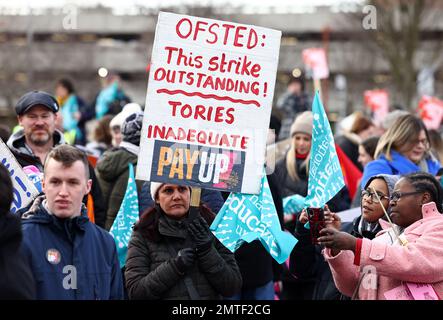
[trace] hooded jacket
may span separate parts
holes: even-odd
[[[22,239],[21,223],[19,217],[9,214],[0,214],[0,300],[13,299],[11,300],[31,299],[35,299],[36,295],[35,284],[30,267],[24,257],[20,250]]]
[[[410,160],[399,153],[395,151],[391,150],[392,161],[388,160],[383,153],[379,158],[368,163],[364,169],[363,176],[361,181],[361,185],[365,186],[370,178],[374,176],[379,174],[402,175],[421,171],[427,172],[433,175],[436,175],[441,166],[433,157],[429,157],[421,161],[420,165],[415,164]]]
[[[39,157],[34,154],[29,146],[27,146],[25,138],[24,130],[22,129],[11,135],[7,142],[7,145],[19,163],[23,167],[33,165],[37,167],[43,173],[43,165]],[[55,130],[53,134],[54,147],[65,143],[63,135],[59,130]]]
[[[335,256],[331,256],[331,249],[324,249],[324,255],[330,266],[336,286],[344,294],[351,297],[355,290],[359,300],[386,300],[384,294],[391,289],[401,286],[403,282],[410,282],[431,284],[438,295],[441,297],[443,293],[443,266],[441,262],[443,255],[443,215],[427,206],[422,206],[423,218],[415,222],[404,230],[403,234],[409,243],[404,247],[396,242],[390,244],[380,240],[391,230],[386,222],[380,220],[383,229],[374,240],[363,239],[361,253],[360,266],[354,265],[354,252],[347,250],[343,250]],[[364,274],[368,266],[375,270],[376,282],[373,274]],[[371,286],[363,284],[371,282]]]
[[[123,298],[123,286],[121,273],[114,240],[107,232],[89,221],[84,207],[81,215],[70,219],[60,219],[48,212],[44,204],[45,196],[40,196],[34,202],[30,210],[22,215],[23,235],[23,246],[25,255],[30,263],[33,274],[36,281],[37,299],[84,300],[106,300]]]

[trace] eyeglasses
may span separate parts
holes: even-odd
[[[379,198],[381,199],[379,200],[385,199],[389,199],[389,197],[385,195],[381,194],[378,194],[378,197],[376,196],[374,192],[371,192],[367,190],[362,190],[361,194],[362,198],[366,197],[370,197],[371,201],[376,203],[380,203],[378,199]]]
[[[413,145],[415,145],[422,144],[426,149],[429,145],[429,143],[427,139],[420,139],[422,140],[417,140],[413,141]]]
[[[401,198],[407,196],[423,193],[422,191],[416,191],[412,192],[404,192],[406,193],[400,192],[393,192],[391,196],[389,197],[390,201],[394,201],[396,202]]]

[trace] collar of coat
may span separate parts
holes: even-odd
[[[168,217],[163,213],[160,214],[159,223],[159,233],[165,236],[185,239],[187,234],[187,220],[186,218],[179,220],[172,219]]]
[[[34,155],[31,149],[27,146],[24,132],[24,128],[15,133],[8,139],[7,143],[8,147],[17,152],[28,155],[33,156],[35,156]],[[64,137],[62,133],[60,131],[56,130],[55,130],[53,134],[53,137],[54,147],[65,143]]]
[[[22,222],[25,223],[30,222],[44,224],[50,224],[57,225],[57,217],[52,214],[48,212],[43,203],[46,199],[46,195],[41,195],[36,198],[32,204],[29,210],[22,215]],[[76,226],[79,230],[84,231],[87,223],[89,219],[87,215],[87,209],[83,203],[81,211],[81,215],[76,217],[72,218],[72,224]]]

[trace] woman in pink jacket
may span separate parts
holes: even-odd
[[[330,266],[337,288],[345,295],[364,300],[407,299],[412,297],[405,288],[415,283],[428,284],[420,287],[430,291],[430,299],[437,295],[443,298],[443,217],[442,213],[443,191],[438,181],[432,175],[425,173],[413,173],[405,176],[396,183],[394,190],[390,197],[391,218],[396,230],[392,229],[386,221],[380,220],[383,230],[373,240],[365,239],[358,239],[347,233],[340,232],[332,227],[328,227],[322,230],[319,240],[326,248],[323,253]],[[417,299],[416,290],[412,295]]]

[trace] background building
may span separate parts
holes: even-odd
[[[53,92],[56,79],[63,77],[72,79],[79,94],[88,101],[92,102],[100,87],[100,78],[97,72],[100,67],[121,75],[125,92],[136,102],[144,105],[148,75],[146,69],[150,60],[158,11],[163,10],[256,25],[281,30],[283,34],[280,51],[275,99],[284,91],[288,75],[303,69],[301,53],[303,49],[311,47],[324,47],[327,51],[331,78],[322,82],[325,103],[330,111],[341,117],[363,107],[363,90],[386,87],[390,92],[391,104],[399,103],[406,107],[403,98],[395,86],[392,66],[384,53],[371,39],[377,31],[364,29],[362,25],[364,1],[339,1],[327,6],[318,6],[302,1],[297,5],[237,5],[227,1],[206,1],[206,5],[196,7],[189,1],[182,5],[167,8],[141,6],[142,1],[134,1],[133,5],[123,7],[74,4],[66,3],[57,7],[6,6],[4,2],[0,2],[0,117],[14,123],[13,107],[19,96],[29,89],[39,89]],[[434,56],[440,49],[443,37],[443,19],[430,18],[419,25],[420,42],[414,54],[414,80],[422,69],[433,71],[425,84],[437,97],[443,90],[442,60]],[[431,9],[436,18],[443,9],[440,5]],[[418,95],[413,95],[409,108],[417,103]],[[307,90],[312,92],[312,84],[307,79]],[[377,17],[381,14],[382,8],[377,8]],[[402,47],[396,47],[392,50],[402,51]]]

